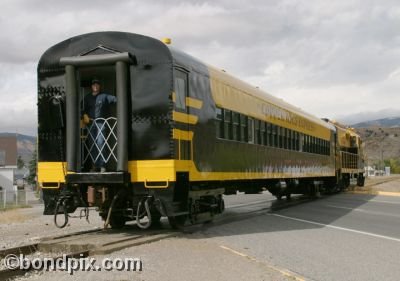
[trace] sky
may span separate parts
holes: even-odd
[[[51,46],[71,37],[85,33],[101,31],[121,31],[142,34],[161,39],[165,37],[171,38],[173,46],[190,54],[209,64],[225,70],[231,74],[314,115],[350,123],[386,117],[400,116],[400,5],[397,0],[256,0],[170,1],[154,0],[85,1],[77,0],[62,1],[38,0],[2,0],[2,11],[0,15],[0,132],[13,132],[36,135],[37,121],[36,101],[37,97],[37,82],[36,69],[39,58]]]

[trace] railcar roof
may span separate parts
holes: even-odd
[[[211,72],[214,78],[223,81],[229,85],[238,89],[239,89],[249,95],[264,101],[275,105],[283,109],[287,110],[311,121],[327,128],[334,131],[336,130],[333,125],[326,122],[315,116],[304,111],[303,110],[288,103],[283,100],[276,97],[253,86],[229,74],[222,70],[210,65],[203,63],[197,59],[181,51],[174,48],[170,47],[171,52],[176,63],[180,65],[185,65],[190,67],[191,69],[207,75]]]
[[[73,37],[59,43],[49,48],[42,56],[39,61],[38,70],[56,69],[60,68],[59,61],[61,57],[80,56],[110,53],[128,52],[135,57],[138,64],[147,64],[172,63],[172,58],[171,53],[166,45],[159,40],[146,36],[132,33],[108,31],[85,34]]]

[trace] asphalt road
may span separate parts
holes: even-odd
[[[99,260],[106,258],[139,257],[143,262],[143,272],[77,272],[73,276],[61,271],[30,274],[20,279],[25,281],[40,280],[153,280],[172,280],[176,281],[199,280],[275,280],[364,280],[400,280],[400,197],[378,196],[354,194],[337,194],[271,212],[271,207],[280,204],[270,195],[266,193],[255,195],[231,195],[225,197],[227,210],[222,217],[207,225],[198,227],[177,237],[135,247],[127,248],[107,256],[95,256]],[[132,226],[132,231],[139,231]]]
[[[259,261],[279,268],[288,270],[307,280],[400,280],[400,197],[396,197],[350,194],[337,194],[274,212],[266,212],[247,219],[208,228],[204,234],[235,251]],[[235,209],[228,208],[251,200],[256,201],[265,200],[265,205],[271,205],[271,198],[267,195],[248,197],[236,194],[235,198],[227,197],[228,207],[227,213]],[[260,207],[257,202],[255,206]]]

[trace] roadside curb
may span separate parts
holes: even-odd
[[[391,192],[381,191],[377,191],[378,195],[393,196],[395,196],[400,197],[400,192]]]
[[[373,195],[380,195],[387,196],[400,197],[400,192],[392,192],[382,191],[370,190],[366,190],[364,191],[349,191],[346,193],[352,194],[356,194]]]

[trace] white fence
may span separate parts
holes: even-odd
[[[40,199],[34,191],[19,190],[13,191],[6,191],[2,190],[4,191],[0,191],[0,209],[2,209],[10,207],[21,206],[33,204],[38,204],[40,201]]]

